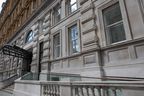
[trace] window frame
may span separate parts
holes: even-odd
[[[95,12],[99,15],[98,18],[98,25],[99,29],[100,29],[98,34],[102,37],[100,39],[99,37],[100,43],[100,45],[104,47],[105,46],[119,44],[125,42],[129,40],[132,40],[132,35],[130,29],[131,31],[128,19],[128,17],[126,9],[124,0],[109,0],[111,1],[106,1],[101,4],[100,3],[97,7],[97,11]],[[126,38],[125,40],[113,43],[109,43],[107,39],[105,28],[104,26],[105,26],[104,22],[103,15],[102,11],[106,8],[107,8],[117,3],[118,3],[119,3],[120,8],[122,17],[123,24],[125,32],[125,38]]]
[[[28,31],[27,35],[26,33],[25,42],[27,44],[33,42],[34,37],[34,36],[34,32],[31,30],[29,31]],[[30,38],[30,37],[29,37],[32,32],[32,35],[33,37],[31,37],[32,38],[29,42],[28,37]]]
[[[72,4],[70,4],[71,2],[71,0],[67,0],[66,3],[66,9],[65,7],[67,15],[69,15],[73,13],[78,10],[78,0],[76,0],[76,2]],[[76,7],[77,9],[73,11],[72,10],[72,5],[73,7],[76,3]]]
[[[60,56],[60,50],[61,48],[60,49],[61,45],[59,40],[59,44],[57,44],[55,43],[56,39],[58,39],[59,38],[60,41],[60,35],[60,33],[56,33],[58,34],[53,35],[53,58],[59,58]],[[59,53],[56,52],[58,52],[59,50]],[[58,36],[59,36],[58,38],[57,36]],[[55,51],[56,50],[58,51]]]
[[[62,15],[61,16],[62,11],[61,4],[57,3],[59,4],[56,4],[55,8],[54,6],[53,9],[52,15],[54,16],[52,16],[53,20],[52,21],[53,25],[54,25],[61,21]],[[60,14],[58,15],[56,15],[56,11],[57,13],[59,9],[60,10]],[[56,21],[56,18],[58,18],[58,16],[60,16],[60,20],[57,19],[59,21]]]
[[[62,44],[61,39],[61,30],[59,30],[55,32],[52,34],[52,57],[53,59],[57,59],[61,57],[62,51],[62,47],[61,49]],[[59,33],[59,41],[60,39],[59,43],[60,42],[59,46],[59,50],[60,52],[58,57],[55,57],[55,55],[54,50],[55,52],[54,43],[54,36],[58,35]]]
[[[67,34],[66,33],[67,38],[67,51],[68,55],[72,55],[77,54],[81,52],[81,47],[80,43],[81,45],[80,38],[80,28],[79,21],[76,21],[72,23],[67,26],[66,28],[67,32],[66,30]],[[77,25],[78,37],[78,41],[79,51],[77,52],[72,53],[74,52],[72,52],[70,40],[69,36],[70,32],[69,34],[69,28],[70,28],[75,25],[76,25]]]
[[[109,11],[113,9],[112,7],[119,7],[120,8],[120,6],[119,2],[116,3],[102,10],[103,20],[104,25],[104,29],[106,36],[107,44],[111,44],[123,41],[127,40],[126,39],[126,34],[125,33],[126,33],[124,26],[122,15],[121,8],[120,10],[121,18],[121,20],[114,22],[110,24],[107,24],[107,21],[105,17],[106,14],[105,14],[104,10],[108,10]],[[118,40],[114,41],[111,39],[114,39],[111,34],[112,34],[112,32],[108,30],[113,27],[118,26],[118,25],[122,25],[123,29],[124,28],[123,32],[124,31],[124,37],[121,37],[121,40],[117,41]],[[119,6],[117,6],[118,4]],[[108,8],[110,9],[107,9]],[[122,32],[121,31],[121,33],[122,33]]]

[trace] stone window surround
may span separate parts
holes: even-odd
[[[100,37],[101,35],[100,41],[102,46],[113,45],[125,42],[132,39],[131,32],[130,33],[130,28],[128,20],[128,18],[125,5],[123,0],[109,0],[111,1],[106,1],[101,4],[98,6],[97,7],[99,18],[98,16],[99,20],[100,26],[99,26],[101,31],[100,34],[101,34]],[[108,7],[113,5],[114,4],[118,3],[119,2],[120,7],[123,20],[123,24],[125,31],[126,40],[121,41],[114,43],[111,44],[107,43],[106,35],[104,26],[104,22],[103,18],[102,11],[103,10]]]
[[[26,38],[29,32],[34,30],[29,29],[25,31],[27,32],[24,33],[23,44],[24,45],[22,45],[24,49],[27,49],[32,48],[32,47],[34,43],[34,40],[33,42],[34,38],[34,36],[32,42],[27,42],[26,44]]]
[[[71,5],[70,3],[71,1],[70,0],[66,0],[66,5],[65,3],[66,6],[65,7],[66,15],[70,15],[71,14],[77,10],[78,10],[78,0],[76,0],[76,2]],[[72,6],[74,6],[76,4],[77,9],[73,11],[71,10]]]
[[[62,54],[62,47],[61,49],[62,45],[62,32],[61,34],[62,30],[61,29],[56,31],[52,34],[51,33],[52,42],[51,40],[52,46],[52,59],[56,59],[61,58]],[[56,35],[59,34],[60,36],[60,56],[56,58],[54,58],[54,44],[53,39],[54,41],[54,36]]]
[[[107,39],[107,43],[110,44],[126,40],[125,35],[125,30],[123,30],[124,28],[123,23],[123,19],[122,17],[119,3],[116,3],[109,7],[104,9],[102,13],[103,13],[103,17],[104,25],[106,26],[104,26]],[[111,18],[108,17],[110,16],[117,16],[117,18],[116,20],[115,17]],[[117,10],[118,14],[117,12],[118,15],[116,15],[115,11],[116,12]],[[115,31],[110,30],[113,29],[114,27]],[[118,31],[118,29],[120,30],[121,28],[121,31]],[[119,32],[116,32],[117,31]]]
[[[80,9],[80,1],[79,0],[76,0],[77,2],[76,3],[77,3],[77,10],[74,11],[70,13],[69,12],[67,9],[69,9],[67,8],[68,6],[67,5],[68,0],[60,0],[56,2],[56,4],[52,5],[52,8],[51,9],[52,9],[52,11],[51,11],[51,18],[52,20],[51,21],[52,26],[55,26],[58,25],[60,22],[62,22],[63,20],[68,19],[70,17],[73,16],[75,13],[79,12],[79,9]],[[61,12],[64,16],[61,16],[61,20],[58,22],[57,23],[54,23],[54,16],[53,15],[54,12],[53,12],[54,11],[53,8],[55,8],[57,5],[60,5],[60,8],[61,8]],[[62,4],[64,2],[65,4],[64,5]],[[62,11],[64,11],[64,15]],[[67,8],[67,9],[66,9]]]
[[[60,57],[60,48],[61,50],[60,45],[61,47],[60,38],[60,33],[58,32],[57,34],[53,35],[53,58],[57,58]],[[58,42],[59,42],[59,43],[58,44]]]
[[[62,11],[61,6],[62,8],[61,3],[60,1],[59,3],[58,3],[53,7],[52,12],[52,25],[54,25],[61,21],[61,15]],[[60,20],[59,21],[55,21],[56,19],[55,20],[56,15],[55,17],[55,11],[56,9],[60,9]]]
[[[26,44],[33,42],[34,36],[34,32],[31,30],[29,30],[26,34],[25,39],[26,40],[24,40]],[[30,34],[31,32],[33,36],[31,41],[27,41],[28,37]]]
[[[80,53],[81,51],[81,44],[80,39],[81,41],[80,37],[81,33],[80,32],[80,24],[79,20],[77,20],[73,22],[66,26],[66,34],[65,32],[66,36],[66,40],[65,44],[66,42],[67,52],[67,56],[75,55]],[[69,38],[69,30],[68,29],[72,26],[74,25],[77,24],[78,34],[78,42],[79,48],[79,52],[73,53],[71,55],[70,49],[70,45],[69,40],[68,36]]]

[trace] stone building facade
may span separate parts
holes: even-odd
[[[19,47],[32,52],[32,63],[26,63],[22,58],[18,58],[1,54],[1,68],[0,72],[2,80],[5,80],[15,75],[22,75],[23,70],[28,72],[39,73],[47,73],[51,72],[62,73],[67,73],[80,74],[81,76],[100,77],[100,78],[107,77],[144,77],[144,73],[143,69],[144,65],[144,26],[144,0],[7,0],[3,9],[1,13],[0,28],[0,43],[1,47],[7,44],[19,46]],[[42,79],[46,79],[45,78],[41,76]]]

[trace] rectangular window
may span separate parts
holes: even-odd
[[[59,4],[54,8],[54,14],[53,12],[54,18],[54,24],[58,23],[61,19],[61,8]]]
[[[76,53],[80,51],[79,43],[79,39],[78,32],[77,24],[76,24],[72,26],[68,29],[69,33],[69,44],[70,42],[69,46],[70,50],[70,54]]]
[[[66,3],[68,10],[69,15],[70,14],[78,9],[77,0],[68,0],[67,5]]]
[[[54,58],[56,58],[60,57],[60,33],[59,33],[53,36],[53,51],[54,53],[53,52]]]
[[[108,42],[108,43],[112,44],[110,43],[115,43],[126,39],[124,28],[123,23],[122,16],[120,8],[119,3],[117,3],[103,10],[103,14],[105,29]]]

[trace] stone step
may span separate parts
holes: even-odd
[[[12,84],[10,85],[5,88],[0,91],[2,91],[9,94],[13,94],[14,86],[14,84]],[[0,94],[0,96],[1,96],[1,95]]]
[[[6,92],[2,90],[0,92],[0,96],[13,96],[13,94],[8,92]]]

